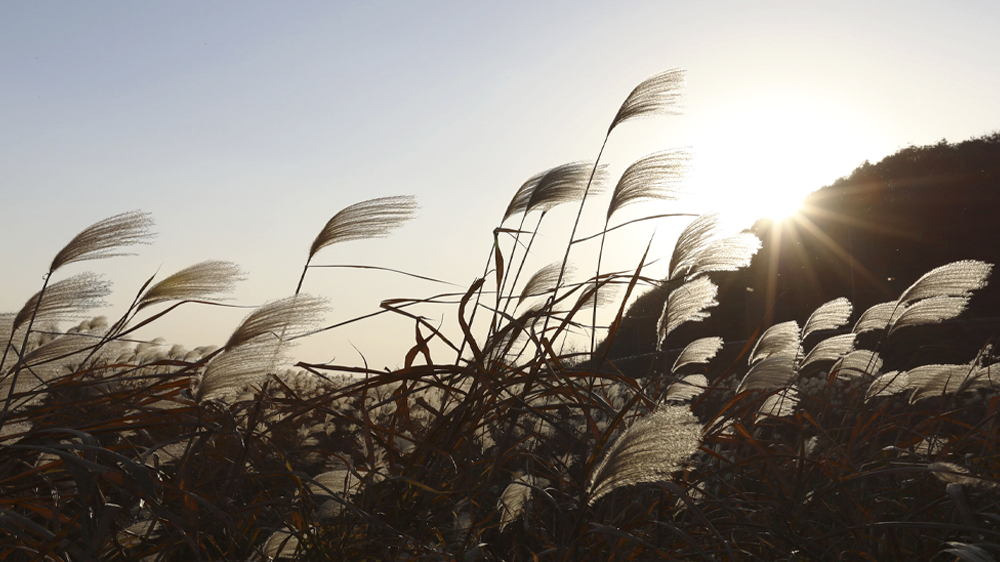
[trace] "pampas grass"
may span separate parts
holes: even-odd
[[[77,234],[52,260],[49,271],[51,273],[67,264],[81,261],[110,258],[130,254],[117,250],[122,247],[140,244],[148,244],[155,235],[150,232],[153,222],[150,214],[139,211],[131,211],[112,216],[94,224]]]

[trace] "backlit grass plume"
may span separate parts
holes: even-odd
[[[844,297],[839,297],[824,304],[817,308],[810,316],[802,327],[801,340],[805,341],[808,336],[817,331],[834,330],[839,328],[846,324],[852,313],[853,307],[849,300]]]
[[[245,344],[262,336],[268,336],[278,340],[283,332],[289,339],[299,335],[319,321],[327,308],[326,299],[306,294],[299,294],[265,304],[252,312],[244,319],[230,337],[224,346],[228,350]]]
[[[11,328],[15,331],[34,317],[35,321],[59,321],[78,317],[86,311],[104,305],[103,297],[109,295],[111,282],[102,280],[98,274],[85,272],[52,284],[29,299],[15,317]]]
[[[683,100],[685,81],[685,71],[681,69],[669,69],[648,78],[637,86],[633,90],[623,103],[609,127],[608,134],[619,124],[628,120],[657,114],[678,115],[683,112],[680,105]]]
[[[139,310],[151,305],[168,301],[209,299],[213,296],[232,292],[237,282],[246,278],[237,264],[227,261],[209,260],[190,266],[171,275],[149,288],[138,301],[137,306]]]
[[[116,249],[126,246],[149,243],[154,234],[149,231],[153,224],[151,214],[138,211],[129,211],[108,218],[96,223],[77,234],[54,258],[50,267],[50,273],[67,264],[80,261],[115,257],[129,254]]]
[[[607,212],[607,221],[618,210],[627,205],[646,200],[675,200],[686,177],[691,159],[691,153],[687,148],[662,151],[650,154],[636,161],[625,170],[615,187]]]
[[[393,196],[372,199],[351,205],[341,210],[330,219],[311,245],[308,258],[311,260],[318,251],[332,244],[348,241],[384,237],[413,217],[417,207],[415,198],[411,196]]]
[[[641,483],[650,483],[666,479],[683,466],[699,447],[702,427],[687,406],[666,405],[640,419],[622,433],[611,447],[591,476],[588,487],[589,505],[593,504],[602,497],[616,489]]]
[[[693,341],[686,346],[677,357],[670,371],[675,372],[679,369],[687,365],[694,364],[704,364],[709,362],[723,347],[723,338],[719,337],[704,337]]]
[[[657,324],[657,346],[659,350],[666,337],[683,323],[702,320],[708,317],[710,313],[705,310],[719,304],[716,298],[718,294],[718,287],[706,277],[699,277],[686,283],[669,294]]]

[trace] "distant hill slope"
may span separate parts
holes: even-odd
[[[865,162],[850,175],[809,195],[800,216],[780,222],[759,221],[753,229],[764,245],[747,270],[712,276],[720,286],[719,305],[708,320],[687,325],[670,336],[664,348],[679,348],[698,336],[721,335],[728,346],[714,364],[713,373],[732,364],[745,367],[745,361],[735,361],[749,335],[780,321],[797,320],[801,324],[817,306],[842,295],[854,303],[852,322],[869,306],[896,298],[906,287],[932,268],[961,259],[977,259],[996,264],[1000,261],[1000,132],[959,143],[905,148],[875,164]],[[1000,328],[1000,271],[995,270],[989,286],[974,297],[969,310],[957,320],[944,325],[908,328],[905,337],[902,332],[882,351],[887,360],[885,370],[935,362],[967,362]],[[655,344],[655,327],[667,291],[655,288],[639,298],[630,310],[608,355],[620,369],[636,377],[649,373]],[[773,268],[774,287],[769,300],[768,277]],[[662,364],[673,357],[668,353],[656,370],[662,372]]]

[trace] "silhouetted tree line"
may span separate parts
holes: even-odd
[[[854,319],[869,306],[894,299],[902,290],[932,268],[962,259],[976,259],[996,264],[1000,256],[1000,131],[952,145],[944,140],[935,145],[907,147],[875,164],[866,161],[848,176],[809,195],[797,216],[778,222],[762,219],[752,229],[764,243],[749,268],[736,272],[711,275],[719,286],[719,305],[708,320],[688,324],[668,337],[663,354],[655,355],[656,324],[669,288],[656,288],[641,296],[631,307],[607,355],[621,370],[635,377],[666,370],[679,348],[696,337],[722,335],[727,346],[713,364],[739,373],[746,369],[744,343],[774,323],[792,319],[802,323],[817,306],[842,295],[854,303]],[[975,295],[966,314],[946,324],[908,328],[908,334],[895,349],[891,340],[879,346],[889,370],[930,363],[958,363],[971,360],[986,342],[1000,334],[1000,280],[994,279],[988,287]]]

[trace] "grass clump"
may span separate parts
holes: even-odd
[[[464,291],[419,300],[384,300],[381,311],[414,323],[415,338],[401,368],[389,371],[337,364],[289,364],[289,345],[323,328],[324,298],[299,292],[316,252],[338,242],[384,236],[414,215],[413,198],[395,196],[358,203],[334,215],[312,244],[295,292],[251,311],[221,348],[186,349],[131,339],[130,334],[181,305],[215,306],[243,275],[233,263],[206,261],[144,286],[118,321],[88,320],[62,332],[56,323],[90,310],[109,287],[93,273],[48,283],[64,263],[114,255],[149,236],[147,214],[121,214],[84,230],[56,258],[41,290],[19,312],[0,315],[2,416],[0,430],[0,558],[12,560],[365,560],[635,560],[658,559],[755,560],[930,559],[940,555],[983,561],[998,552],[997,364],[988,345],[966,365],[927,365],[883,374],[879,348],[912,328],[957,317],[988,278],[992,265],[966,260],[930,271],[893,301],[863,312],[850,330],[853,307],[844,297],[827,303],[806,318],[772,325],[730,367],[712,363],[725,342],[713,336],[677,342],[678,327],[707,318],[719,295],[710,274],[745,267],[761,245],[751,232],[723,233],[714,215],[696,217],[678,237],[665,280],[648,278],[649,247],[632,271],[602,272],[580,282],[569,280],[573,244],[628,225],[609,226],[615,209],[651,198],[673,198],[687,160],[686,151],[659,151],[629,167],[610,198],[603,231],[577,237],[583,205],[600,203],[606,172],[599,161],[560,166],[531,178],[516,192],[490,246],[485,274]],[[645,285],[670,291],[660,314],[654,369],[641,378],[626,377],[602,350],[617,336],[629,298]],[[528,251],[547,211],[564,203],[580,205],[563,258],[519,283]],[[673,69],[642,82],[623,103],[604,140],[623,120],[677,112],[684,73]],[[448,306],[455,314],[455,330],[436,327],[408,309],[416,304]],[[539,214],[525,251],[517,252],[529,213]],[[595,309],[603,305],[616,312],[608,326],[597,326]],[[436,362],[442,348],[453,360]],[[517,229],[502,226],[521,215]]]

